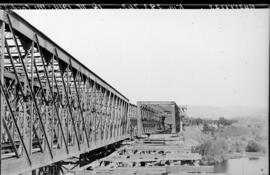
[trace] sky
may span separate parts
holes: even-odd
[[[124,95],[133,103],[146,100],[154,101],[159,100],[174,101],[178,104],[218,106],[247,106],[267,108],[268,104],[269,74],[269,9],[203,10],[130,10],[125,9],[119,10],[114,9],[99,10],[90,9],[86,10],[16,10],[17,13],[41,31],[68,52]]]

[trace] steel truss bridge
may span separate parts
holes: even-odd
[[[45,35],[14,12],[0,10],[0,114],[1,130],[0,139],[1,157],[0,161],[1,165],[1,169],[0,174],[8,175],[11,174],[20,174],[44,167],[72,157],[84,154],[103,147],[126,139],[139,134],[154,132],[158,130],[165,130],[167,126],[161,119],[165,113],[140,102],[139,106],[130,103],[128,98],[122,94],[68,53]]]

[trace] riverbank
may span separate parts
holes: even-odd
[[[227,159],[231,159],[246,158],[253,158],[266,157],[267,155],[266,153],[260,152],[246,152],[242,153],[230,153],[226,155],[226,161]]]

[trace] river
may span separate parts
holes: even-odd
[[[268,157],[260,157],[256,159],[247,158],[231,159],[230,159],[222,163],[218,164],[215,165],[215,173],[224,173],[227,175],[268,175],[269,173],[268,161]]]

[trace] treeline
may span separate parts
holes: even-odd
[[[206,124],[215,125],[219,127],[220,125],[224,126],[228,126],[235,122],[238,122],[235,120],[225,119],[224,117],[220,117],[220,118],[216,120],[214,119],[205,119],[197,118],[185,117],[183,122],[184,124],[184,125],[188,126],[201,125]]]
[[[210,119],[192,118],[187,117],[185,118],[184,119],[184,126],[193,126],[197,125],[197,126],[201,125],[203,126],[202,131],[203,133],[208,134],[214,135],[215,130],[221,127],[228,126],[232,125],[234,122],[238,122],[235,120],[225,119],[224,117],[220,117],[220,118],[216,120],[214,119]]]

